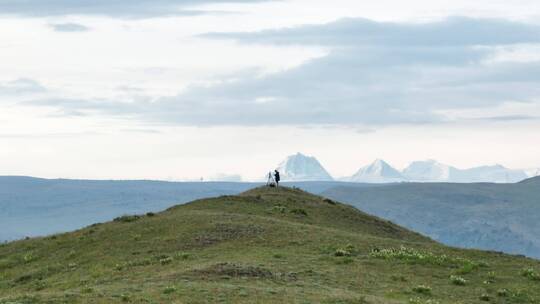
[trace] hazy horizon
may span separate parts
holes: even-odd
[[[280,163],[276,163],[275,166],[268,166],[268,169],[255,177],[251,177],[243,176],[234,172],[223,172],[208,176],[193,176],[185,178],[176,178],[172,177],[152,179],[150,178],[136,178],[132,179],[118,178],[91,178],[52,176],[15,175],[4,174],[0,174],[0,176],[10,176],[29,177],[47,179],[77,179],[100,180],[104,181],[109,180],[117,181],[128,180],[151,180],[177,182],[234,182],[257,183],[266,182],[268,172],[276,169],[280,170],[279,166],[283,164],[288,158],[298,155],[315,158],[318,161],[317,157],[313,155],[308,155],[298,152],[297,153],[288,155],[287,157],[282,159]],[[416,162],[433,162],[451,167],[460,170],[466,170],[487,167],[503,166],[506,169],[518,171],[522,171],[530,177],[535,177],[540,175],[540,168],[508,168],[503,165],[498,163],[490,164],[485,164],[464,168],[457,167],[450,164],[444,164],[432,159],[425,159],[423,160],[416,160],[409,162],[406,167],[396,167],[389,163],[390,166],[402,173],[410,165]],[[341,176],[335,175],[328,170],[328,172],[335,181],[345,181],[353,174]],[[352,173],[357,173],[358,170],[372,165],[380,160],[387,162],[383,159],[378,158],[369,163],[358,165],[356,170]],[[324,169],[327,168],[325,164],[321,164]],[[315,180],[305,180],[308,181],[317,181]]]

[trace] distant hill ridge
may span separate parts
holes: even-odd
[[[540,258],[540,176],[513,184],[474,183],[470,184],[450,183],[411,183],[389,184],[382,186],[363,187],[359,185],[351,184],[338,185],[323,192],[325,196],[348,203],[364,211],[393,221],[408,228],[425,234],[443,243],[461,247],[489,249],[525,255]]]
[[[540,176],[535,176],[537,177],[534,177],[524,180],[519,183],[523,184],[535,184],[540,185]]]

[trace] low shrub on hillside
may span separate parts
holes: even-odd
[[[165,294],[171,294],[175,292],[176,292],[177,288],[176,290],[176,287],[172,286],[169,286],[167,287],[163,290],[164,295]]]
[[[479,268],[479,265],[475,263],[468,261],[464,261],[463,265],[456,271],[456,274],[468,274],[474,271]]]
[[[120,297],[120,298],[122,301],[123,302],[129,302],[131,301],[131,297],[130,299],[129,295],[125,294],[121,294]]]
[[[340,257],[347,256],[347,257],[352,256],[357,254],[357,250],[355,248],[352,244],[347,244],[345,247],[336,249],[334,252],[334,256]]]
[[[334,253],[335,256],[339,257],[350,256],[352,255],[351,252],[345,249],[337,249]]]
[[[419,285],[417,286],[412,288],[413,291],[420,294],[431,294],[432,288],[426,285]]]
[[[492,271],[491,271],[489,272],[488,272],[487,276],[487,280],[484,280],[483,283],[486,284],[492,284],[496,282],[496,273]]]
[[[465,286],[467,283],[467,281],[463,278],[459,276],[453,275],[451,277],[450,275],[450,280],[452,283],[452,284],[460,286]]]
[[[120,222],[127,223],[136,221],[140,219],[141,217],[138,215],[123,215],[125,216],[121,216],[114,219],[115,222]]]
[[[281,213],[285,213],[287,209],[285,206],[281,205],[277,205],[273,207],[272,207],[271,211],[274,212]]]
[[[174,256],[176,259],[181,260],[186,260],[190,258],[190,254],[185,252],[177,252]]]
[[[540,274],[537,273],[534,269],[530,268],[526,268],[521,271],[521,275],[532,280],[536,281],[540,281]]]
[[[327,203],[331,205],[335,205],[338,204],[334,201],[330,199],[326,198],[323,200],[326,204]]]
[[[479,297],[480,300],[485,301],[489,301],[491,300],[491,296],[488,294],[485,293],[483,294]]]
[[[173,259],[171,257],[167,257],[167,258],[160,259],[159,262],[161,265],[165,265],[169,264],[173,262]]]
[[[497,292],[497,296],[502,297],[507,297],[509,295],[509,291],[506,289],[499,289]]]
[[[33,252],[30,252],[26,253],[23,257],[23,259],[25,263],[29,263],[36,260],[37,258],[37,257]]]
[[[306,210],[302,209],[294,209],[290,211],[293,214],[300,216],[307,216],[308,214]]]

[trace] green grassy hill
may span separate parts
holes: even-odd
[[[540,261],[490,252],[449,248],[391,223],[365,214],[351,207],[294,189],[282,188],[278,189],[258,188],[237,196],[227,196],[201,200],[156,214],[121,217],[112,222],[94,225],[75,232],[0,245],[0,303],[312,303],[487,303],[540,303]]]

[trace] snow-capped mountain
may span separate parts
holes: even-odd
[[[515,183],[530,177],[522,170],[514,170],[506,168],[500,165],[488,166],[483,166],[467,169],[458,169],[454,167],[443,164],[433,160],[415,161],[403,170],[403,174],[409,181],[416,182],[442,182],[465,183],[483,182],[500,183]]]
[[[371,164],[362,168],[355,174],[347,180],[353,182],[366,183],[384,183],[401,182],[406,180],[404,176],[397,170],[384,161],[379,159]]]
[[[425,161],[416,161],[411,163],[408,167],[403,170],[403,174],[409,181],[418,182],[449,182],[459,169],[455,168],[438,162],[434,160],[427,160]]]
[[[495,165],[493,166],[484,166],[463,170],[458,170],[451,180],[453,182],[465,183],[478,182],[506,183],[515,183],[523,180],[528,178],[528,175],[522,170],[514,170],[506,168],[501,165]]]
[[[278,167],[283,181],[332,181],[333,179],[326,170],[315,157],[307,156],[300,153],[287,157]]]

